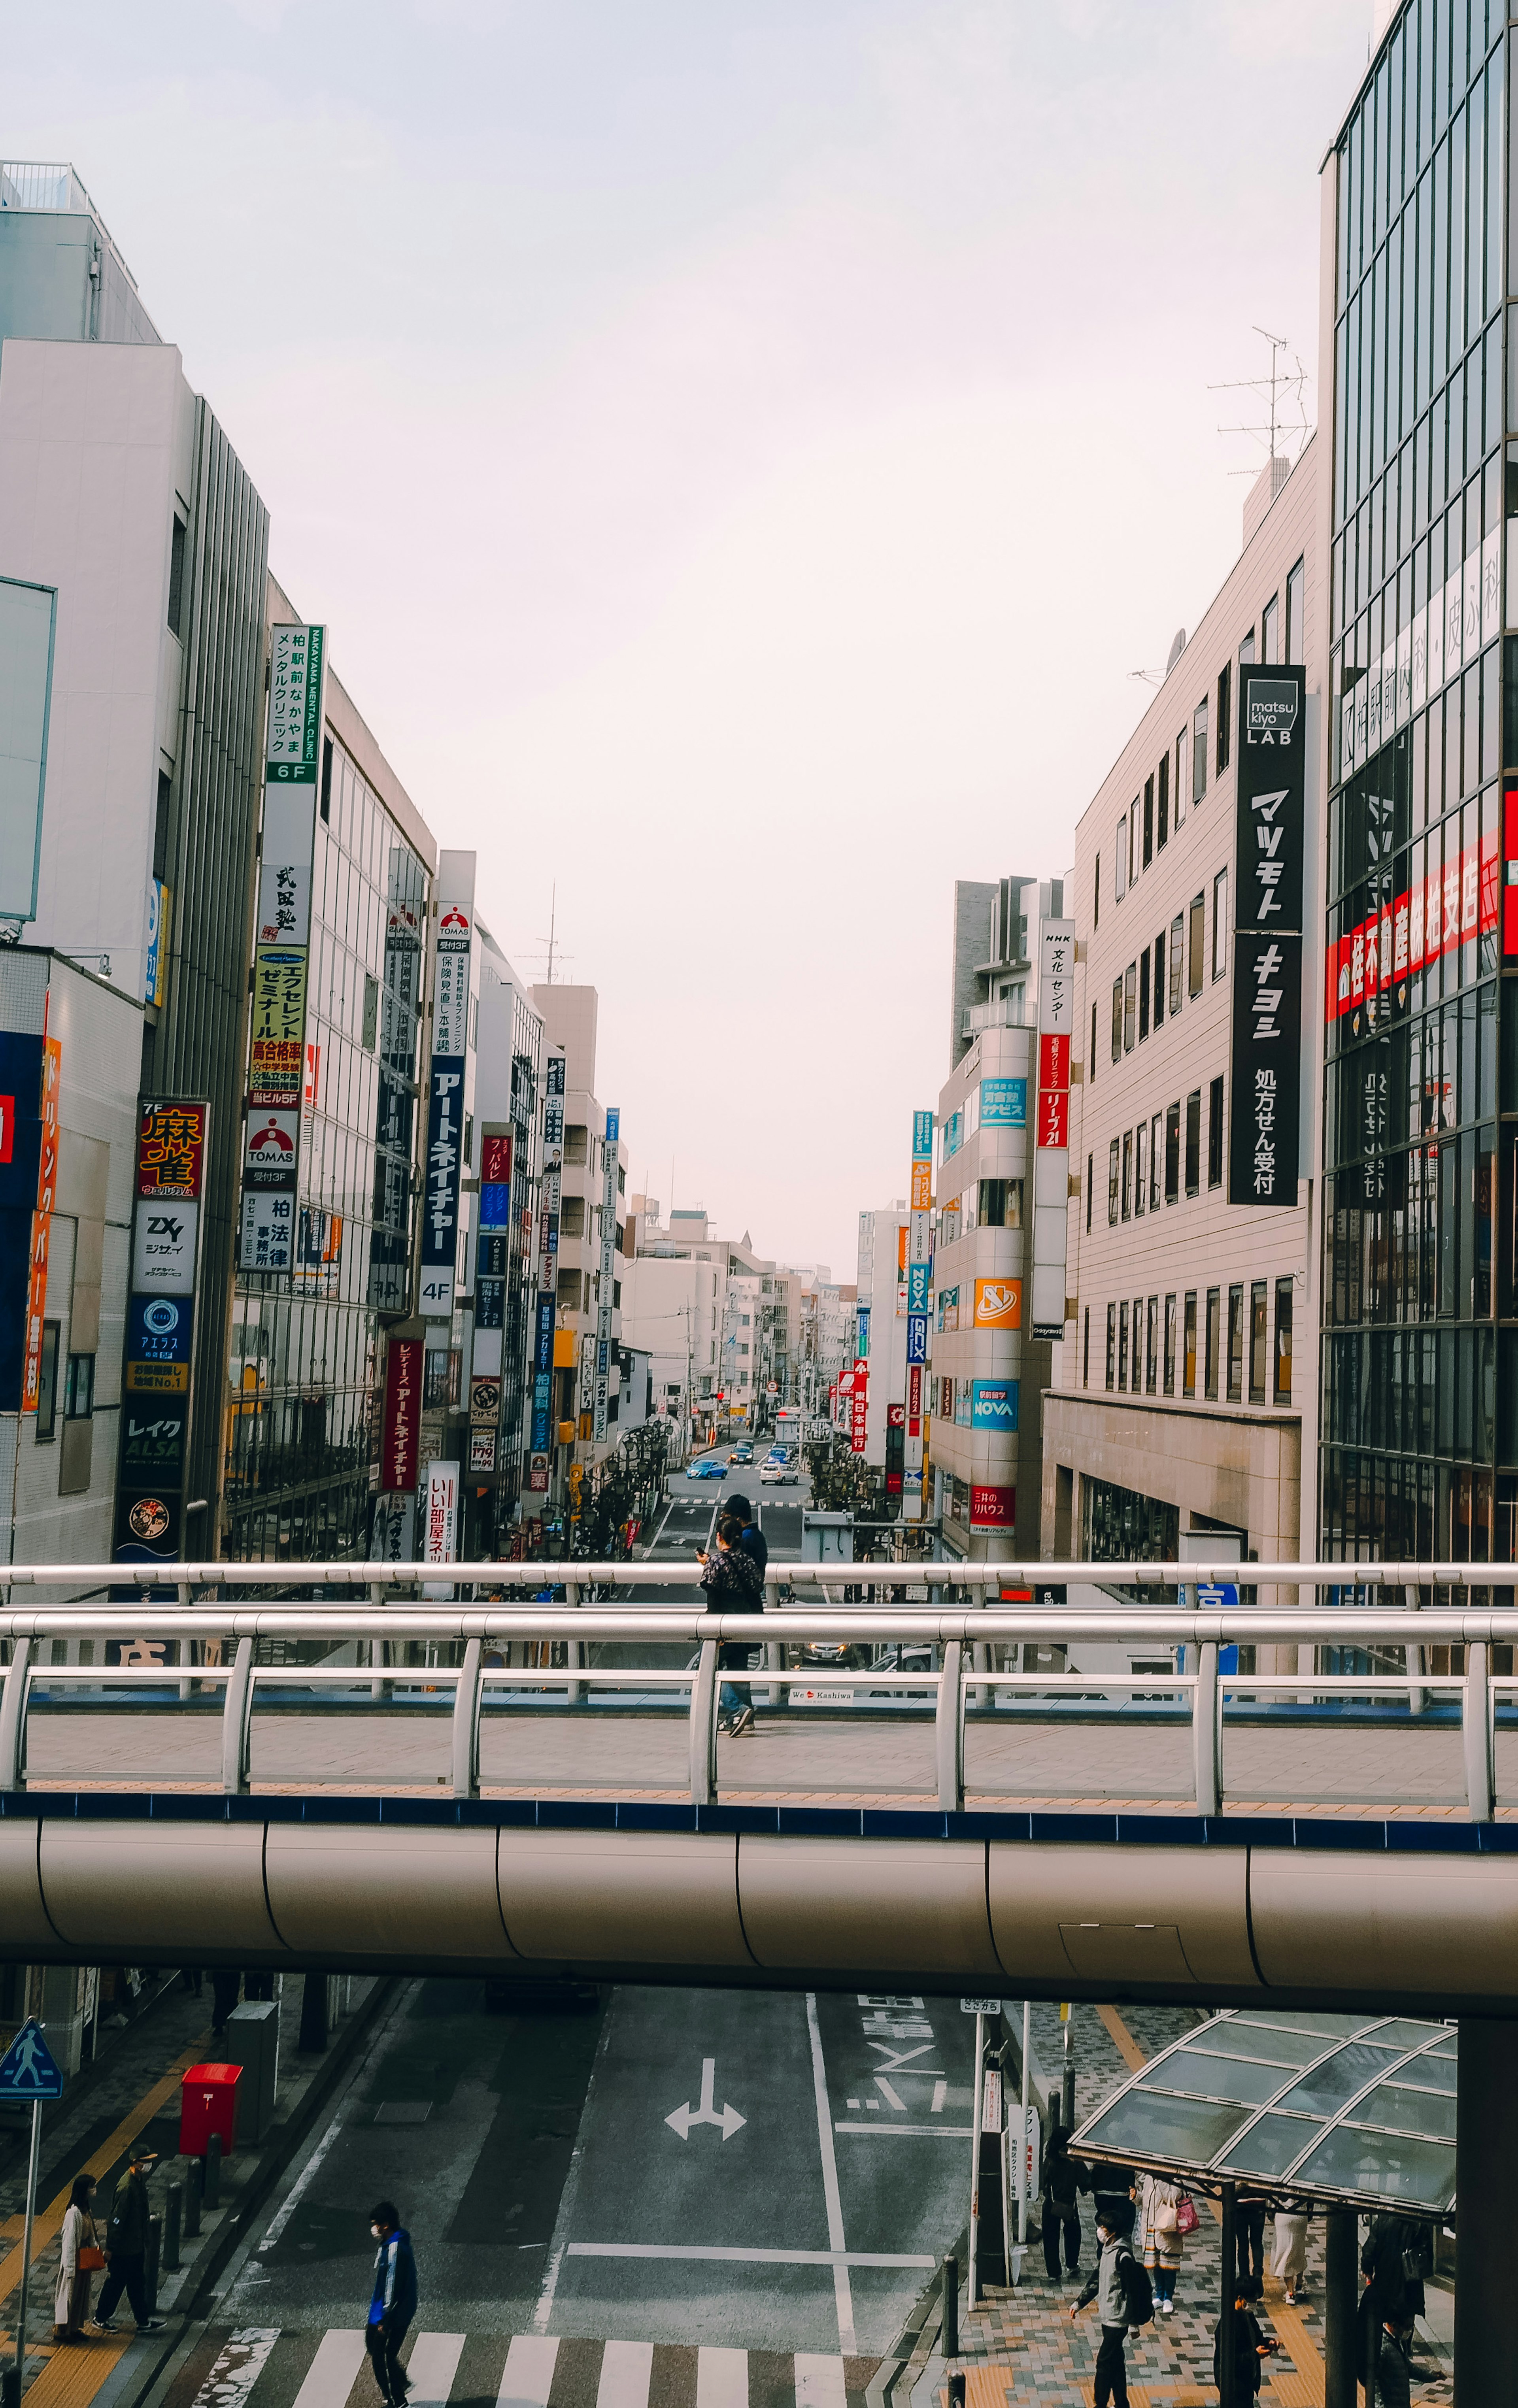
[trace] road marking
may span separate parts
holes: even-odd
[[[1147,2060],[1144,2053],[1115,2009],[1110,2006],[1099,2006],[1097,2010],[1099,2018],[1131,2071],[1141,2071]]]
[[[828,2226],[829,2249],[835,2254],[834,2274],[840,2352],[848,2357],[858,2353],[847,2261],[843,2255],[846,2244],[825,2070],[815,1994],[808,1993],[807,2013],[811,2052],[820,2149]]]
[[[692,2127],[700,2123],[720,2128],[723,2143],[747,2122],[746,2116],[726,2102],[719,2113],[714,2107],[714,2059],[705,2058],[703,2064],[699,2107],[694,2110],[688,2100],[663,2119],[684,2141],[688,2141]]]
[[[695,2408],[748,2408],[748,2351],[726,2347],[702,2346],[697,2351]]]
[[[605,2344],[597,2393],[596,2408],[646,2408],[652,2381],[652,2344],[610,2340]]]
[[[324,2333],[294,2403],[294,2408],[346,2408],[347,2400],[366,2355],[364,2330],[329,2330]]]
[[[948,2084],[946,2079],[940,2078],[936,2081],[929,2112],[936,2114],[943,2112],[946,2102]]]
[[[233,2331],[220,2352],[210,2371],[194,2397],[193,2408],[241,2408],[280,2334],[279,2329],[247,2328]]]
[[[424,2332],[416,2337],[406,2368],[409,2387],[408,2408],[446,2408],[465,2344],[465,2335]]]
[[[261,2254],[273,2249],[282,2234],[296,2206],[328,2153],[340,2128],[340,2117],[335,2115],[282,2203],[271,2220],[265,2237],[259,2245]]]
[[[796,2352],[794,2359],[795,2408],[846,2408],[845,2369],[839,2357]]]
[[[567,2244],[567,2256],[694,2261],[718,2263],[789,2264],[842,2267],[932,2268],[938,2262],[931,2256],[823,2250],[623,2243],[600,2243],[575,2242]]]
[[[497,2399],[497,2408],[547,2408],[559,2343],[557,2338],[536,2335],[516,2335],[510,2342]]]
[[[906,2113],[906,2103],[890,2081],[883,2074],[876,2074],[877,2086],[892,2109],[901,2113]]]
[[[881,2137],[912,2136],[971,2137],[973,2127],[957,2128],[942,2125],[888,2123],[884,2125],[837,2121],[833,2128],[836,2132],[868,2134]]]
[[[886,2062],[876,2071],[894,2072],[934,2047],[935,2042],[929,2040],[909,2050],[894,2049],[890,2043],[871,2039],[867,2044],[882,2052]],[[925,2075],[938,2073],[938,2070],[913,2066],[912,2071]]]

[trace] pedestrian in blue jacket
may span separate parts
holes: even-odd
[[[409,2234],[401,2225],[394,2202],[381,2199],[371,2212],[371,2230],[378,2243],[366,2331],[366,2346],[385,2408],[405,2408],[409,2381],[399,2362],[399,2353],[417,2308],[418,2292],[416,2267]]]

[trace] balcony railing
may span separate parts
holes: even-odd
[[[988,1029],[1025,1025],[1025,998],[1019,996],[995,998],[983,1004],[967,1007],[964,1013],[961,1033],[963,1038],[969,1039]]]

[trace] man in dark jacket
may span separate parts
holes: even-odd
[[[146,2255],[149,2238],[150,2207],[148,2179],[157,2156],[140,2141],[134,2145],[126,2172],[116,2191],[107,2236],[107,2271],[95,2318],[96,2329],[112,2329],[112,2316],[124,2289],[138,2330],[151,2332],[163,2329],[163,2320],[150,2314],[146,2280]]]
[[[381,2199],[371,2212],[371,2230],[378,2243],[365,2340],[380,2394],[388,2408],[404,2408],[409,2380],[399,2363],[399,2352],[417,2309],[418,2298],[416,2267],[409,2234],[401,2225],[394,2202]]]
[[[733,1495],[723,1500],[723,1511],[725,1515],[738,1521],[742,1526],[740,1543],[744,1551],[754,1558],[762,1575],[767,1568],[767,1542],[761,1528],[755,1522],[751,1502],[741,1495]]]
[[[1277,2341],[1267,2339],[1250,2306],[1251,2294],[1247,2276],[1239,2281],[1232,2313],[1220,2317],[1214,2331],[1213,2379],[1221,2392],[1226,2326],[1231,2324],[1234,2357],[1234,2399],[1241,2403],[1256,2398],[1261,2388],[1263,2359],[1280,2348]]]
[[[1078,2272],[1081,2250],[1081,2230],[1078,2201],[1080,2185],[1078,2172],[1067,2152],[1069,2132],[1057,2124],[1052,2127],[1045,2147],[1040,2173],[1042,2199],[1042,2235],[1047,2274],[1052,2282],[1060,2280],[1060,2234],[1063,2229],[1066,2268],[1071,2275]]]

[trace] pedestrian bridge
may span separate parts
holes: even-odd
[[[1006,1988],[1017,1995],[1379,2007],[1508,2015],[1518,1994],[1518,1567],[1411,1565],[1342,1566],[1249,1566],[1260,1592],[1296,1600],[1200,1611],[1187,1600],[1237,1565],[772,1566],[764,1616],[708,1612],[689,1564],[574,1566],[561,1601],[491,1601],[502,1565],[453,1566],[451,1598],[417,1598],[414,1565],[70,1567],[76,1601],[44,1601],[60,1568],[12,1569],[0,1623],[0,1958],[392,1970],[917,1991]],[[1008,1601],[1050,1584],[1103,1584],[1098,1606]],[[724,1677],[752,1693],[754,1724],[735,1736],[719,1727]],[[1137,1606],[1110,1589],[1179,1590],[1181,1602]],[[718,1669],[722,1646],[748,1649],[752,1670]]]

